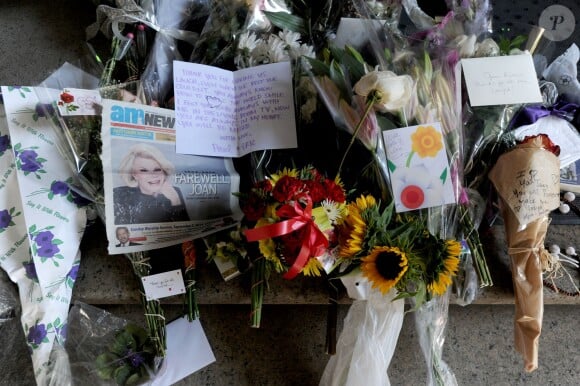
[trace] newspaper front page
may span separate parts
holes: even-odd
[[[102,159],[104,179],[106,228],[109,254],[116,254],[149,250],[173,245],[209,234],[235,225],[243,217],[235,194],[239,188],[239,176],[235,169],[231,158],[227,158],[177,154],[175,150],[175,116],[172,110],[105,99],[103,103],[102,122]]]

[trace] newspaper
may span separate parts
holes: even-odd
[[[175,150],[174,110],[104,99],[102,115],[102,159],[104,178],[106,228],[109,254],[117,254],[155,249],[172,245],[210,234],[235,225],[242,217],[237,197],[234,193],[238,191],[240,178],[234,167],[231,158],[213,157],[179,154]]]

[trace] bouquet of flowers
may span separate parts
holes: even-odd
[[[252,276],[252,327],[259,327],[261,318],[261,308],[266,281],[272,271],[283,273],[284,279],[292,279],[301,273],[306,276],[320,276],[324,268],[320,259],[336,239],[334,228],[343,215],[346,195],[339,179],[329,179],[312,167],[305,167],[301,169],[284,169],[255,184],[249,193],[241,194],[241,204],[248,226],[244,232],[247,242],[258,242],[259,256],[253,257]]]
[[[543,247],[550,220],[548,214],[560,205],[559,194],[559,147],[553,144],[547,135],[542,135],[527,137],[512,149],[501,155],[490,172],[489,177],[500,195],[500,206],[506,234],[508,252],[510,256],[515,296],[515,315],[514,336],[516,349],[523,356],[527,373],[538,368],[538,347],[542,324],[543,308],[543,291],[542,272],[553,270],[553,257]]]

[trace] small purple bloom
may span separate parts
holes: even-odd
[[[24,150],[18,154],[18,156],[22,163],[35,163],[38,155],[35,150]]]
[[[78,274],[79,266],[80,265],[73,265],[67,275],[67,277],[74,281],[76,280]]]
[[[60,252],[60,250],[57,245],[51,244],[46,244],[37,249],[37,255],[41,257],[50,258]]]
[[[32,260],[26,263],[23,263],[25,269],[26,275],[26,277],[32,280],[37,281],[38,281],[38,278],[34,262]]]
[[[132,367],[136,368],[142,365],[145,361],[143,357],[140,353],[136,353],[129,350],[127,353],[127,358],[129,362]]]
[[[79,207],[85,206],[89,204],[90,202],[89,200],[82,196],[72,189],[70,191],[72,198],[73,203],[74,203]]]
[[[8,227],[8,226],[12,220],[12,217],[8,210],[5,209],[5,210],[0,211],[0,228],[3,228],[1,229]]]
[[[35,241],[37,245],[42,246],[51,245],[54,237],[53,233],[49,231],[42,231],[44,232],[40,232],[35,236],[34,241]]]
[[[69,187],[67,183],[62,181],[53,181],[50,188],[51,192],[56,195],[67,195],[69,191]]]
[[[35,172],[41,169],[42,167],[42,165],[40,163],[36,162],[27,162],[21,164],[21,170],[24,171],[31,172]]]
[[[46,325],[42,324],[37,324],[35,325],[30,327],[28,332],[27,339],[28,342],[35,345],[40,345],[44,339],[47,335]]]
[[[8,135],[2,135],[4,136],[0,136],[0,153],[4,152],[5,151],[9,148],[10,144],[10,141]]]
[[[55,111],[53,105],[49,103],[45,104],[39,103],[37,103],[35,107],[35,113],[36,113],[38,117],[47,117],[53,115]]]

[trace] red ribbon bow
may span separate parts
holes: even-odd
[[[315,223],[312,217],[312,202],[308,198],[306,207],[303,209],[296,200],[293,205],[286,204],[279,208],[276,213],[278,217],[288,219],[277,223],[247,230],[244,233],[249,242],[285,235],[307,226],[300,251],[293,264],[287,272],[282,277],[286,279],[292,279],[299,274],[310,256],[315,257],[321,255],[328,246],[328,240],[324,234]]]

